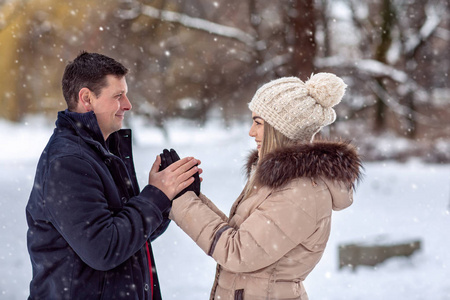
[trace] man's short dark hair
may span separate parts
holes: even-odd
[[[129,71],[122,64],[111,58],[101,54],[82,51],[75,59],[66,66],[62,80],[62,86],[63,94],[68,106],[69,110],[73,110],[76,108],[78,100],[78,94],[81,89],[85,87],[92,91],[96,96],[100,95],[101,91],[107,84],[106,75],[113,75],[120,78],[126,75]]]

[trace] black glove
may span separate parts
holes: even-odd
[[[166,168],[173,163],[179,160],[180,159],[175,150],[171,149],[171,151],[165,149],[164,148],[163,153],[160,154],[161,160],[161,164],[159,170],[160,171],[164,170]]]
[[[174,149],[170,149],[170,151],[164,148],[163,153],[160,154],[161,160],[161,164],[159,170],[160,171],[164,170],[166,168],[173,163],[179,160],[180,160],[180,158]],[[197,172],[193,175],[194,179],[194,182],[184,189],[178,194],[174,197],[176,198],[182,195],[186,192],[189,191],[193,191],[198,197],[200,194],[200,181],[199,172]]]

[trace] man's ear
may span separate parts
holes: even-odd
[[[78,100],[79,104],[84,108],[85,112],[88,112],[92,110],[93,109],[91,104],[91,92],[88,88],[84,87],[79,91]]]

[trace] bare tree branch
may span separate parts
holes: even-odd
[[[435,6],[427,6],[426,13],[427,17],[424,23],[416,35],[411,36],[405,43],[405,53],[407,56],[413,54],[421,44],[422,44],[436,31],[438,27],[441,22],[441,17],[436,10]]]
[[[120,10],[117,15],[120,19],[134,19],[141,15],[143,15],[163,21],[178,23],[186,27],[208,32],[208,33],[230,38],[235,39],[243,43],[252,48],[256,48],[256,41],[253,36],[237,28],[223,25],[199,18],[194,18],[184,14],[166,10],[160,10],[148,5],[139,5],[141,6],[126,10]]]
[[[289,62],[291,57],[290,53],[286,54],[276,56],[260,65],[255,71],[258,76],[262,76],[272,71],[278,67],[283,65]]]
[[[372,90],[383,102],[387,106],[391,109],[391,111],[398,115],[408,118],[413,113],[417,122],[421,124],[435,127],[442,126],[442,123],[437,123],[437,121],[425,115],[421,114],[407,106],[403,105],[396,101],[392,99],[388,93],[382,88],[374,82],[370,82],[369,85]]]
[[[351,61],[346,60],[341,57],[329,57],[325,58],[316,58],[315,63],[317,67],[322,68],[326,67],[358,69],[361,72],[369,74],[374,77],[388,77],[397,82],[402,83],[406,83],[408,80],[408,74],[404,72],[393,67],[375,60],[370,59],[366,59]]]
[[[378,61],[372,60],[346,61],[338,57],[329,57],[327,58],[318,58],[315,62],[319,68],[327,67],[338,68],[342,68],[356,70],[360,73],[366,74],[374,78],[381,77],[386,77],[401,84],[399,85],[397,92],[403,95],[411,91],[418,93],[429,94],[429,92],[423,88],[410,78],[407,73],[396,69],[391,66],[382,63]],[[434,126],[441,126],[434,120],[413,110],[409,107],[401,104],[395,100],[383,89],[374,81],[369,81],[368,83],[372,91],[396,114],[407,117],[412,114],[415,114],[418,122],[425,125]]]

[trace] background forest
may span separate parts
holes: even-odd
[[[342,104],[337,107],[338,120],[326,133],[353,140],[367,161],[390,159],[405,160],[411,157],[418,157],[427,162],[450,162],[450,138],[448,134],[450,122],[449,58],[450,40],[450,0],[234,0],[222,1],[200,0],[106,0],[93,1],[21,0],[0,0],[0,105],[0,118],[18,122],[30,114],[45,114],[53,121],[56,111],[66,109],[60,88],[60,80],[65,64],[83,50],[102,53],[116,58],[131,70],[128,80],[134,115],[141,115],[150,124],[164,131],[167,120],[178,118],[191,118],[200,126],[218,112],[225,122],[248,119],[247,104],[258,87],[269,80],[284,76],[297,76],[305,80],[313,73],[325,71],[340,75],[349,86]]]
[[[334,214],[332,232],[323,258],[304,283],[311,299],[328,300],[429,299],[450,300],[450,239],[442,231],[450,226],[450,81],[450,0],[94,0],[0,0],[0,237],[0,300],[27,299],[32,272],[26,242],[27,223],[24,214],[39,156],[52,132],[57,111],[65,109],[60,82],[65,65],[83,50],[102,53],[116,58],[132,71],[127,79],[133,110],[126,120],[134,132],[134,160],[141,187],[145,185],[153,158],[164,148],[173,147],[182,155],[192,155],[201,159],[204,177],[201,190],[226,214],[246,181],[241,168],[249,150],[256,146],[247,134],[251,121],[247,104],[259,86],[280,76],[298,76],[305,81],[313,72],[332,72],[343,78],[349,86],[342,102],[336,107],[338,120],[323,133],[327,136],[349,138],[359,149],[364,161],[364,179],[357,188],[353,205],[344,211]],[[173,223],[164,235],[153,243],[164,299],[207,299],[215,275],[215,262]],[[423,248],[412,256],[392,258],[376,266],[362,266],[353,271],[348,268],[338,269],[338,249],[342,244],[389,245],[419,239]]]

